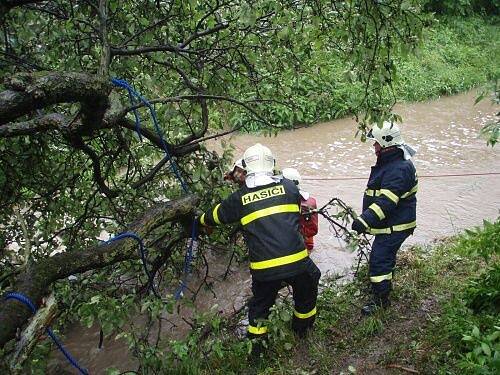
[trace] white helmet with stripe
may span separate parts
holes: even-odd
[[[272,174],[274,169],[275,164],[275,160],[271,150],[267,147],[257,143],[246,150],[243,156],[242,164],[248,174],[258,173],[261,172]]]
[[[401,131],[397,125],[391,122],[384,122],[382,126],[374,125],[367,135],[367,139],[372,139],[379,143],[382,148],[385,148],[393,146],[400,146],[404,144],[404,141],[401,135]]]

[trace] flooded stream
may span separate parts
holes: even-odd
[[[404,139],[418,151],[414,159],[419,176],[417,227],[415,234],[404,244],[427,243],[437,238],[454,234],[466,228],[481,224],[483,219],[494,220],[500,213],[500,148],[487,147],[485,140],[479,137],[479,131],[486,122],[493,120],[497,109],[487,99],[474,106],[475,92],[464,94],[423,103],[398,105],[395,110],[405,120],[402,128]],[[370,166],[374,164],[375,156],[370,142],[364,144],[354,138],[355,122],[350,119],[342,119],[305,128],[283,132],[273,138],[248,135],[233,135],[231,141],[236,147],[236,157],[240,156],[247,147],[257,142],[267,145],[274,152],[278,168],[296,167],[303,177],[302,188],[310,192],[322,206],[336,195],[359,212]],[[104,373],[105,368],[114,366],[124,371],[134,369],[134,360],[123,342],[106,339],[102,350],[98,350],[99,330],[76,327],[66,335],[65,341],[69,349],[92,374]],[[227,264],[229,257],[211,253],[213,260],[223,258],[210,268],[210,276],[214,286],[213,292],[202,292],[197,301],[197,307],[208,310],[214,303],[222,314],[229,313],[242,304],[250,292],[249,273],[243,266],[233,268],[233,272],[224,283],[220,281]],[[311,256],[325,275],[331,273],[344,273],[352,264],[356,256],[344,250],[342,245],[330,233],[326,222],[320,219],[320,232],[315,238],[315,250]],[[179,324],[176,328],[165,328],[164,334],[177,337],[188,328]],[[55,354],[58,370],[67,368],[59,354]]]

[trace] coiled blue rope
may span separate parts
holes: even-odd
[[[55,344],[65,357],[71,365],[77,369],[81,374],[85,375],[89,374],[87,370],[81,367],[78,363],[64,347],[62,343],[49,327],[45,330],[51,338]],[[36,314],[37,308],[33,302],[28,297],[21,293],[15,292],[10,292],[5,295],[5,300],[14,299],[21,302],[25,305],[31,310],[32,314]]]

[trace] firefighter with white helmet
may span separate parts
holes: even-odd
[[[373,300],[362,308],[362,314],[371,315],[379,306],[384,308],[390,305],[389,296],[392,289],[392,281],[397,252],[402,244],[413,232],[416,226],[416,194],[418,186],[418,181],[415,167],[410,159],[416,153],[411,147],[405,144],[398,126],[391,122],[384,122],[381,127],[376,125],[367,133],[367,138],[374,141],[374,150],[377,157],[376,164],[372,168],[363,200],[363,211],[352,224],[352,229],[360,233],[366,233],[375,235],[370,256],[369,267],[369,274],[372,287]]]
[[[240,187],[245,183],[246,171],[242,163],[242,159],[240,158],[241,159],[237,159],[233,165],[232,170],[229,172],[224,176],[224,180],[228,180],[233,182],[239,185]]]
[[[316,199],[307,192],[301,189],[300,190],[301,176],[297,169],[293,168],[283,168],[282,173],[283,177],[293,181],[299,188],[299,191],[301,195],[301,206],[300,214],[301,212],[300,225],[300,233],[302,234],[307,250],[311,253],[314,248],[314,237],[318,232],[318,213],[315,211],[317,207]]]
[[[248,336],[254,338],[264,338],[267,332],[267,326],[265,320],[269,316],[270,308],[274,303],[283,281],[292,286],[294,295],[295,309],[292,324],[293,330],[301,337],[312,327],[316,314],[316,302],[320,272],[309,256],[302,237],[299,232],[300,210],[300,194],[298,188],[292,181],[273,175],[275,163],[272,152],[266,147],[258,143],[244,152],[242,165],[247,171],[245,183],[242,187],[200,217],[199,221],[201,225],[210,226],[240,222],[242,226],[245,239],[249,252],[253,297],[249,304],[249,319]]]

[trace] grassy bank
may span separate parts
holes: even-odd
[[[266,354],[258,359],[246,359],[251,345],[248,340],[238,338],[234,332],[235,321],[223,321],[217,316],[200,317],[198,326],[187,340],[182,342],[171,342],[172,352],[168,358],[157,359],[157,370],[169,368],[169,373],[188,374],[239,373],[280,374],[389,374],[410,373],[431,374],[496,374],[500,368],[500,220],[479,230],[469,231],[458,237],[444,240],[432,246],[407,249],[399,254],[392,307],[369,318],[361,317],[359,310],[366,298],[366,277],[361,277],[350,283],[326,282],[318,302],[318,316],[315,331],[305,340],[297,340],[289,329],[292,309],[288,298],[278,304],[270,319],[271,334]]]
[[[500,58],[500,30],[498,17],[493,16],[487,17],[472,16],[468,17],[440,16],[424,29],[422,42],[415,54],[399,55],[394,58],[397,76],[393,84],[394,95],[397,101],[422,101],[465,91],[494,79],[500,77],[500,66],[497,62]],[[349,115],[351,108],[355,108],[365,89],[361,85],[351,83],[348,78],[345,62],[339,60],[337,56],[327,51],[317,51],[306,61],[302,61],[303,71],[297,72],[285,72],[284,76],[289,78],[282,82],[284,92],[293,103],[291,107],[274,107],[263,115],[276,126],[290,127],[300,124],[309,124],[331,120]],[[244,113],[238,113],[231,122],[244,124],[246,131],[257,131],[263,126]],[[263,95],[268,91],[271,96],[272,87],[264,85],[260,88]],[[387,93],[387,104],[393,99],[392,94]]]
[[[493,78],[500,76],[500,66],[497,62],[500,58],[500,28],[496,19],[466,18],[449,17],[437,19],[433,26],[424,30],[422,47],[417,51],[416,55],[405,58],[399,58],[397,63],[399,80],[394,86],[397,97],[407,101],[420,101],[461,92],[484,83]]]

